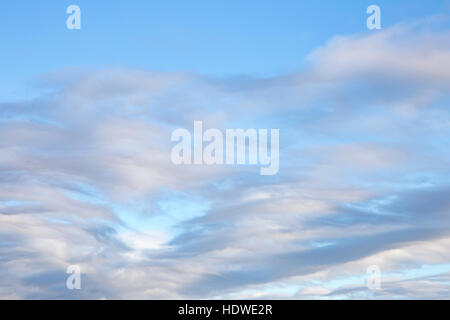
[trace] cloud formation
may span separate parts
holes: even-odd
[[[399,298],[449,298],[450,206],[449,155],[450,33],[428,28],[428,21],[410,25],[401,25],[372,34],[338,37],[311,53],[309,65],[297,73],[264,79],[240,76],[219,80],[191,73],[164,73],[145,70],[115,69],[75,72],[69,69],[44,76],[38,84],[46,93],[32,100],[0,103],[0,285],[0,298],[89,299],[116,298],[158,299],[165,298]],[[205,126],[217,128],[280,128],[280,173],[274,177],[260,176],[257,168],[245,166],[175,166],[170,162],[171,132],[178,127],[190,128],[194,120],[202,120]],[[371,292],[363,285],[369,265],[378,265],[385,275],[382,292]],[[82,291],[66,290],[66,269],[70,264],[82,267]]]

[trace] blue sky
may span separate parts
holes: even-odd
[[[3,68],[2,94],[14,96],[28,93],[22,88],[28,78],[57,69],[79,66],[119,66],[140,67],[163,71],[192,71],[210,75],[227,76],[239,74],[264,76],[279,75],[303,68],[303,58],[315,48],[324,44],[333,36],[369,32],[365,25],[366,17],[365,11],[372,1],[328,1],[317,3],[313,1],[280,1],[275,6],[271,0],[255,1],[169,1],[162,3],[154,1],[77,1],[82,10],[82,32],[73,32],[64,28],[67,15],[64,10],[73,2],[69,1],[42,1],[35,3],[20,0],[6,5],[0,13],[0,36],[7,45],[0,53],[1,61],[14,61],[18,63],[4,63]],[[429,1],[425,6],[421,0],[377,1],[378,5],[383,7],[382,23],[385,28],[401,22],[406,22],[432,15],[449,11],[449,2],[445,0]]]
[[[450,132],[450,1],[376,1],[381,8],[382,30],[367,30],[366,9],[372,1],[136,1],[19,1],[4,4],[0,10],[0,68],[0,249],[0,298],[13,299],[103,298],[172,299],[186,298],[379,299],[448,299],[450,274],[450,155],[448,139]],[[170,161],[171,133],[176,128],[192,129],[194,119],[203,121],[205,128],[280,128],[280,169],[278,175],[263,177],[256,166],[176,166]],[[65,289],[65,271],[68,265],[81,266],[83,288],[77,292]],[[66,8],[72,4],[80,5],[82,30],[66,29]],[[382,270],[382,289],[374,292],[366,287],[367,268],[374,265]]]

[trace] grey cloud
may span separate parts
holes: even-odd
[[[328,271],[397,249],[411,251],[410,246],[419,241],[429,246],[449,237],[448,150],[442,147],[448,136],[450,117],[445,102],[449,94],[449,61],[448,32],[416,33],[413,27],[399,26],[373,35],[338,38],[313,53],[309,67],[294,74],[263,79],[243,76],[226,79],[213,79],[193,74],[120,69],[74,72],[70,70],[50,74],[40,83],[48,93],[29,101],[0,103],[0,200],[0,298],[171,298],[220,296],[263,285]],[[196,119],[203,119],[208,126],[222,128],[246,125],[280,128],[283,133],[280,174],[266,179],[250,167],[176,167],[170,163],[170,132],[177,127],[190,128]],[[174,222],[177,233],[165,237],[133,229],[118,211],[125,208],[128,215],[143,214],[144,220],[165,214],[160,195],[168,190],[182,192],[211,204],[203,215]],[[64,269],[71,264],[79,264],[84,272],[85,290],[72,293],[63,288]],[[386,297],[420,289],[406,282],[386,292]],[[400,272],[407,263],[423,264],[432,259],[423,256],[420,261],[391,262]],[[440,279],[435,279],[438,288],[430,296],[445,295],[449,290]],[[134,242],[123,238],[125,231],[139,238]]]

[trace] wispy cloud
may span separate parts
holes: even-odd
[[[411,271],[424,266],[444,266],[450,262],[450,222],[449,155],[450,114],[448,108],[450,89],[450,33],[429,28],[429,22],[401,25],[372,34],[338,37],[311,53],[309,65],[297,73],[264,79],[243,76],[219,79],[188,73],[166,73],[143,70],[117,69],[75,72],[70,70],[56,72],[42,78],[39,83],[46,93],[29,101],[0,103],[0,135],[0,298],[150,298],[247,297],[372,297],[363,282],[367,266],[375,264],[388,274],[395,273],[395,278],[386,278],[386,287],[377,297],[389,298],[406,297],[449,298],[448,271],[442,268],[431,274],[411,276]],[[194,120],[202,120],[206,126],[219,128],[248,127],[275,127],[280,129],[280,172],[276,177],[261,177],[255,167],[175,166],[170,161],[170,133],[176,127],[191,127]],[[83,271],[83,290],[72,292],[65,288],[66,266],[78,264]]]

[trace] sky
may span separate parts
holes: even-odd
[[[450,1],[286,1],[57,1],[33,2],[18,0],[0,6],[0,133],[0,291],[1,299],[450,299],[450,293],[450,77]],[[171,162],[171,133],[179,127],[192,131],[194,120],[201,120],[206,128],[280,129],[280,166],[277,175],[261,176],[257,165],[178,166]],[[66,8],[74,3],[81,8],[81,30],[68,30]],[[374,3],[381,8],[381,30],[368,30],[366,8]],[[81,290],[66,288],[67,266],[80,266]],[[369,267],[380,269],[380,288],[373,290],[367,286]]]

